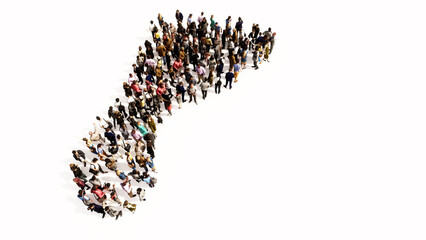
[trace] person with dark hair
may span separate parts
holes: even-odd
[[[243,21],[240,16],[238,19],[238,21],[235,26],[235,28],[238,32],[239,36],[242,36],[242,32],[243,26],[242,27],[243,23]]]
[[[207,96],[207,91],[210,86],[209,82],[205,80],[201,83],[200,88],[201,86],[202,95],[202,99],[203,97],[204,101]]]
[[[215,92],[216,94],[220,94],[221,90],[220,90],[222,85],[221,78],[219,77],[215,84]]]
[[[87,206],[89,206],[91,202],[92,203],[94,202],[86,195],[85,191],[81,189],[81,190],[78,191],[78,193],[77,197]]]
[[[73,163],[72,163],[69,165],[71,170],[73,173],[74,177],[76,177],[80,179],[85,182],[87,181],[87,177],[77,165]]]
[[[125,123],[121,123],[123,124],[120,124],[119,130],[121,134],[125,140],[131,140],[130,137],[130,135],[127,129],[127,127]],[[118,142],[118,135],[116,137]]]
[[[101,161],[104,161],[104,158],[109,157],[111,157],[111,155],[107,154],[107,152],[103,149],[102,145],[103,146],[102,144],[98,144],[97,147],[98,156]]]
[[[176,10],[176,12],[175,16],[178,23],[183,21],[183,15],[180,11],[179,13],[179,10]]]
[[[110,192],[110,199],[114,201],[120,205],[121,207],[122,203],[120,199],[119,199],[115,189],[115,184],[113,184],[113,186]]]
[[[116,171],[117,169],[116,160],[114,159],[106,158],[105,161],[105,165],[108,169],[112,171]]]
[[[155,35],[155,31],[154,31],[156,27],[153,21],[151,19],[149,29],[150,30],[152,34],[153,40],[155,40],[154,33]]]
[[[112,206],[104,206],[104,210],[112,217],[115,217],[116,221],[119,217],[122,217],[122,211]]]
[[[125,92],[125,96],[128,97],[132,96],[133,94],[132,90],[130,86],[127,82],[123,82],[123,88]]]
[[[131,132],[132,138],[136,141],[143,139],[143,138],[142,134],[138,131],[137,132],[134,128]]]
[[[234,74],[231,71],[231,67],[226,75],[225,74],[226,83],[224,87],[227,88],[228,82],[229,84],[229,88],[232,89],[232,79],[234,78]]]
[[[86,161],[87,163],[86,159],[85,154],[82,150],[73,150],[72,152],[74,159],[78,161],[83,163],[84,165],[85,168],[86,166]]]
[[[148,171],[147,165],[147,161],[146,159],[143,155],[143,154],[139,155],[136,155],[135,160],[137,164],[138,164],[140,168],[143,168],[147,173]]]
[[[126,155],[126,159],[128,166],[134,170],[136,169],[136,165],[132,155],[131,156],[130,152],[126,152],[125,155]]]
[[[88,209],[88,210],[93,212],[94,211],[98,213],[102,214],[102,218],[104,218],[106,213],[105,214],[104,208],[100,205],[94,203],[90,203],[87,209]]]
[[[125,118],[127,118],[127,114],[125,108],[121,103],[121,102],[119,98],[117,98],[115,99],[115,103],[114,105],[115,109],[119,111],[120,113],[124,115]]]
[[[126,199],[123,204],[123,208],[125,208],[132,212],[133,213],[135,212],[136,208],[136,204],[129,203]]]
[[[251,67],[254,67],[256,71],[258,69],[258,65],[257,65],[259,53],[259,48],[257,45],[255,48],[255,52],[254,50],[252,58],[253,60],[253,64],[255,64]]]
[[[142,176],[142,180],[146,183],[147,183],[150,188],[156,187],[155,186],[155,184],[153,180],[150,175],[146,172],[143,172]]]
[[[94,124],[94,132],[89,132],[90,139],[92,142],[99,141],[102,143],[105,143],[105,140],[99,132],[97,126],[96,128],[96,124]]]
[[[185,97],[184,99],[185,95],[186,89],[184,88],[183,83],[181,80],[178,85],[176,87],[176,92],[180,94],[181,94],[182,102],[186,102]]]
[[[145,189],[142,188],[138,188],[137,190],[137,194],[139,198],[140,201],[146,201],[145,196]]]
[[[106,128],[106,132],[104,134],[105,138],[107,138],[110,142],[110,144],[117,144],[116,139],[115,133],[113,131],[112,132],[110,128]]]
[[[95,175],[99,174],[100,173],[108,173],[104,171],[101,167],[97,161],[99,160],[97,158],[93,158],[92,163],[90,165],[89,172]]]
[[[241,69],[241,64],[240,66],[239,61],[237,58],[236,61],[234,65],[233,64],[234,76],[234,81],[236,84],[237,80],[237,79]]]
[[[91,190],[91,192],[95,197],[98,201],[102,203],[103,202],[106,200],[106,195],[99,186],[95,185],[94,185]]]
[[[138,182],[142,181],[140,173],[137,169],[136,171],[136,168],[134,169],[130,172],[127,174],[132,177],[134,178],[132,179],[134,179]]]
[[[89,181],[90,184],[91,182],[92,186],[96,186],[101,187],[102,183],[94,174]]]

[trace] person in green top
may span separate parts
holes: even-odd
[[[144,126],[143,126],[141,121],[139,121],[138,124],[138,128],[141,133],[143,136],[147,134],[148,132]]]
[[[210,21],[211,21],[210,25],[211,29],[212,32],[214,30],[216,21],[214,19],[214,15],[211,15]]]

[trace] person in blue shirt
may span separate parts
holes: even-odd
[[[152,83],[154,83],[154,79],[151,73],[152,72],[147,72],[146,81],[148,81]]]
[[[228,82],[230,86],[230,89],[232,89],[232,79],[234,78],[234,74],[231,72],[231,68],[225,76],[226,82],[226,83],[224,87],[227,88]]]

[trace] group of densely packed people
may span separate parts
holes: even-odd
[[[107,214],[118,219],[122,214],[123,208],[135,213],[136,205],[128,201],[137,196],[141,202],[145,200],[145,187],[154,187],[157,180],[153,175],[156,171],[154,163],[155,153],[156,125],[162,122],[161,113],[165,110],[172,116],[172,98],[176,99],[179,110],[185,101],[185,94],[189,95],[189,102],[193,101],[197,104],[197,90],[200,89],[202,98],[206,99],[209,88],[215,86],[215,94],[220,94],[222,83],[221,78],[224,73],[225,87],[232,88],[232,82],[236,83],[240,72],[245,69],[250,53],[252,56],[253,68],[258,69],[258,64],[268,60],[273,49],[276,33],[272,33],[270,27],[267,31],[261,32],[258,24],[254,23],[248,36],[243,29],[243,20],[239,17],[233,29],[230,15],[225,21],[225,25],[223,29],[212,15],[208,21],[203,12],[196,20],[190,13],[185,23],[182,14],[178,9],[175,14],[177,26],[166,22],[162,16],[158,13],[158,28],[152,20],[149,28],[152,34],[153,42],[146,40],[143,47],[139,47],[133,69],[123,87],[127,102],[123,104],[118,97],[108,111],[108,120],[97,116],[93,129],[88,136],[82,139],[90,152],[90,158],[81,150],[72,150],[73,158],[80,162],[80,166],[72,162],[70,167],[74,175],[74,181],[80,188],[77,197],[86,205],[88,210],[100,213],[103,217]],[[122,190],[128,195],[124,201],[120,199],[114,184],[101,180],[101,175],[110,172],[116,175]],[[121,166],[120,162],[125,160],[128,166]],[[225,65],[229,65],[225,75]],[[93,176],[88,178],[89,172]]]

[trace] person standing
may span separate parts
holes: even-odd
[[[182,102],[186,102],[185,98],[184,100],[186,90],[185,89],[183,85],[183,83],[181,80],[176,88],[176,92],[180,94],[181,94]]]
[[[201,86],[202,96],[204,100],[205,100],[205,99],[207,96],[207,91],[210,86],[210,83],[207,81],[205,80],[201,83],[200,88]]]
[[[215,84],[215,92],[216,94],[220,94],[220,89],[222,84],[220,76],[219,78]]]
[[[231,71],[231,69],[229,69],[228,73],[225,75],[226,83],[224,87],[227,88],[228,82],[230,86],[229,86],[231,90],[232,88],[232,79],[234,78],[234,74]]]
[[[243,26],[242,27],[243,23],[243,21],[240,16],[238,19],[238,23],[237,21],[235,28],[237,31],[239,35],[240,38],[242,36],[242,32]]]
[[[154,33],[155,35],[155,31],[154,31],[156,27],[153,21],[151,19],[149,29],[150,30],[152,34],[153,40],[155,40]]]
[[[256,71],[258,68],[257,64],[258,60],[258,52],[259,48],[260,47],[256,46],[255,51],[254,50],[252,58],[253,60],[253,64],[255,64],[251,67],[254,67]]]
[[[180,11],[179,13],[179,10],[176,10],[176,12],[175,16],[178,23],[183,21],[183,15]]]
[[[214,15],[211,15],[210,22],[211,33],[212,32],[213,32],[215,28],[216,21],[214,19]]]
[[[271,39],[270,40],[271,45],[269,54],[271,54],[275,43],[275,39],[276,33],[275,31],[272,35]]]
[[[193,83],[191,83],[189,88],[188,89],[188,93],[190,97],[190,99],[189,103],[192,102],[193,98],[194,100],[194,102],[198,105],[197,101],[196,100],[196,88],[195,88]]]
[[[198,77],[198,83],[196,84],[202,83],[200,82],[204,81],[204,76],[206,72],[204,68],[204,66],[203,68],[199,62],[197,66],[195,69],[197,73]]]
[[[235,79],[234,81],[236,84],[237,80],[237,79],[241,69],[241,65],[239,65],[239,61],[240,60],[236,59],[236,62],[233,67],[234,71],[234,79]]]

